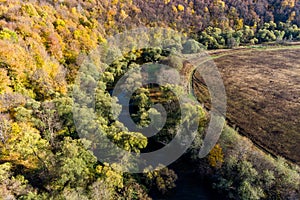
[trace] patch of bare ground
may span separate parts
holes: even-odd
[[[222,76],[226,90],[227,96],[227,117],[231,124],[238,126],[242,132],[254,142],[274,154],[282,156],[300,165],[300,65],[300,49],[280,49],[278,50],[258,50],[236,51],[230,54],[215,59],[215,62]],[[207,94],[200,74],[196,71],[193,77],[193,84],[195,92],[199,100],[209,107],[209,98],[205,97]]]

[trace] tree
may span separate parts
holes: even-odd
[[[62,125],[59,119],[59,116],[56,109],[54,101],[49,101],[43,102],[41,103],[33,100],[29,100],[25,106],[26,107],[19,107],[15,108],[15,119],[20,122],[32,124],[36,127],[35,128],[39,130],[44,139],[46,139],[52,146],[56,145],[54,143],[57,136],[57,134],[61,129]]]
[[[206,48],[213,49],[217,49],[222,47],[225,45],[225,41],[221,34],[222,32],[222,30],[218,28],[214,27],[207,27],[201,34],[199,37],[199,42],[208,47]]]
[[[13,166],[9,163],[7,162],[3,164],[0,164],[0,198],[3,199],[16,199],[16,197],[18,197],[34,192],[33,188],[28,185],[28,181],[21,175],[14,176],[13,173]]]
[[[3,160],[22,165],[28,168],[32,169],[47,168],[44,161],[48,155],[47,154],[51,155],[47,141],[41,138],[37,130],[24,123],[19,123],[13,122],[11,125],[11,129],[4,144],[0,142],[1,152],[0,160]]]
[[[243,181],[240,186],[238,192],[241,199],[258,200],[265,197],[263,190],[259,187],[254,187],[247,181]]]
[[[143,88],[139,89],[134,97],[134,101],[136,105],[137,103],[138,110],[136,114],[134,115],[133,116],[139,126],[144,127],[148,126],[150,124],[150,120],[148,111],[150,107],[151,103],[151,102],[149,98],[149,90],[146,88]]]
[[[201,44],[194,40],[191,39],[189,40],[184,44],[183,43],[183,48],[182,53],[187,54],[198,53],[205,48],[201,45]]]
[[[157,190],[163,193],[163,194],[168,192],[168,191],[176,186],[175,183],[178,177],[177,176],[173,170],[166,168],[168,167],[159,166],[158,169],[155,170],[151,172],[147,172],[147,170],[146,170],[144,175],[146,184],[151,188],[151,187],[155,186]]]
[[[11,131],[12,126],[11,128],[12,121],[7,119],[3,114],[1,117],[0,115],[0,138],[2,143],[6,143],[7,139],[8,140],[10,132],[11,132]]]
[[[209,164],[213,167],[220,168],[222,165],[224,161],[224,154],[223,154],[221,146],[218,144],[216,145],[215,145],[213,149],[210,152],[208,158]]]
[[[87,188],[94,180],[95,169],[94,167],[96,163],[97,159],[87,148],[89,148],[90,142],[86,140],[82,139],[78,140],[73,140],[67,136],[61,143],[61,147],[55,156],[55,162],[51,168],[50,174],[53,176],[52,180],[49,186],[53,191],[64,191],[66,188],[73,189]],[[55,193],[51,194],[55,196]]]
[[[247,199],[260,199],[265,197],[265,193],[259,185],[259,178],[258,173],[251,163],[245,160],[239,160],[232,156],[224,163],[225,165],[223,169],[223,176],[219,180],[215,187],[228,191],[229,196],[236,198]]]

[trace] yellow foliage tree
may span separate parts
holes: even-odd
[[[171,0],[164,0],[165,5],[166,4],[170,3]]]
[[[15,91],[26,95],[31,96],[31,94],[26,88],[30,87],[29,77],[31,77],[33,73],[33,71],[35,71],[36,66],[34,61],[30,54],[24,48],[17,44],[12,43],[7,41],[0,40],[0,60],[2,67],[6,68],[7,72],[7,74],[10,78],[11,82],[11,86]],[[12,52],[11,50],[13,50],[13,54]],[[4,73],[6,72],[1,72]]]
[[[244,24],[243,22],[244,22],[242,18],[237,20],[236,30],[241,30],[243,28]]]
[[[205,7],[204,10],[205,13],[208,13],[209,11],[208,7]]]
[[[221,147],[218,143],[211,151],[209,154],[208,158],[209,164],[213,167],[220,168],[222,165],[224,161],[224,155]]]
[[[293,8],[295,5],[295,0],[284,0],[284,2],[283,0],[281,4],[282,6],[283,7],[288,7]]]
[[[177,13],[178,11],[177,7],[173,5],[172,4],[172,8],[173,12]]]
[[[28,168],[34,169],[39,167],[42,163],[40,162],[45,159],[45,158],[49,152],[45,151],[48,145],[47,141],[41,138],[39,132],[35,129],[31,127],[24,123],[19,124],[15,122],[11,124],[11,128],[9,136],[5,142],[0,144],[0,159],[22,165]]]
[[[291,21],[295,19],[296,13],[295,11],[292,11],[289,17],[289,21]]]
[[[128,16],[124,10],[121,10],[120,12],[120,16],[123,20],[127,18]]]
[[[11,82],[8,76],[7,75],[7,71],[5,69],[1,69],[0,67],[0,94],[6,93],[8,92],[12,92],[12,89],[8,86],[10,86]],[[1,63],[0,65],[1,67]]]
[[[225,8],[225,4],[226,5],[224,1],[220,0],[215,0],[214,3],[214,5],[216,5],[222,8]]]
[[[96,168],[96,173],[102,177],[107,183],[114,187],[121,188],[123,187],[123,180],[122,173],[115,170],[113,169],[119,169],[120,167],[116,164],[112,164],[112,166],[111,167],[108,163],[104,163],[104,165],[103,166],[99,165]]]
[[[183,10],[184,12],[185,7],[183,5],[179,4],[178,6],[178,10],[182,12]]]

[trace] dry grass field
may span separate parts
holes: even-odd
[[[256,50],[242,49],[238,51],[227,52],[222,56],[214,54],[216,58],[215,62],[222,76],[226,90],[228,101],[227,106],[227,117],[229,122],[239,128],[239,131],[249,137],[255,143],[273,153],[284,157],[293,162],[300,163],[300,64],[300,49],[292,48],[288,49],[278,49]],[[209,98],[204,98],[203,94],[208,93],[204,89],[200,74],[196,72],[193,77],[193,84],[195,92],[199,99],[209,107]]]

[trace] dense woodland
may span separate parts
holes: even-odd
[[[166,168],[142,174],[130,174],[117,171],[118,166],[99,162],[91,150],[91,141],[79,137],[73,121],[74,113],[88,113],[89,110],[74,104],[74,95],[84,95],[74,88],[75,77],[80,73],[79,68],[82,64],[82,57],[106,42],[108,36],[138,27],[168,27],[183,33],[196,41],[191,44],[175,40],[175,51],[196,53],[202,47],[210,49],[236,47],[240,45],[259,44],[267,42],[281,43],[300,40],[300,2],[296,0],[212,0],[163,0],[159,1],[141,0],[79,0],[42,0],[36,1],[0,0],[0,173],[0,199],[150,199],[149,191],[165,194],[175,188],[177,176],[173,170]],[[200,174],[209,177],[215,189],[232,199],[299,199],[300,168],[280,158],[274,158],[262,152],[246,139],[238,135],[236,131],[228,126],[224,128],[220,141],[205,159],[198,160],[197,155],[209,117],[204,109],[187,103],[185,109],[197,110],[201,121],[197,138],[185,156],[190,157]],[[139,152],[149,147],[147,138],[140,133],[123,131],[119,122],[112,119],[108,109],[118,102],[110,97],[109,89],[128,69],[137,68],[142,64],[155,62],[168,64],[180,70],[184,61],[176,57],[171,57],[162,49],[142,49],[137,51],[131,51],[111,64],[100,80],[95,80],[92,74],[81,81],[85,83],[98,85],[96,97],[97,119],[93,120],[83,118],[79,125],[91,129],[98,125],[111,140],[128,151]],[[148,109],[153,102],[149,94],[154,90],[145,86],[136,92],[133,98],[137,111],[131,115],[137,124],[144,125],[150,122]],[[178,119],[174,117],[167,122],[167,126],[155,139],[159,141],[168,142],[173,136]],[[161,99],[173,102],[167,88],[159,87]],[[96,70],[101,70],[101,66],[93,65]],[[173,116],[180,115],[173,110]]]

